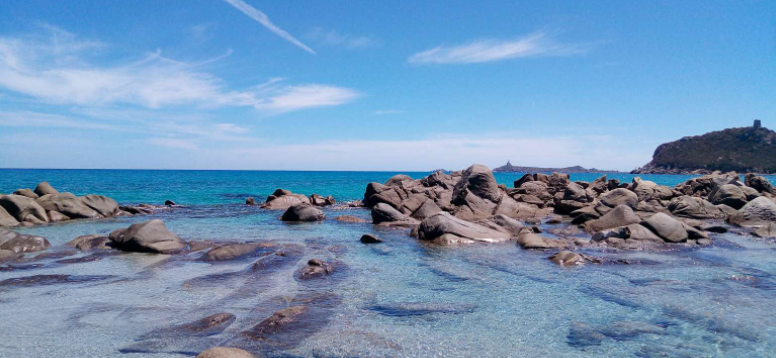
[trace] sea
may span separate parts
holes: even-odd
[[[280,309],[298,305],[315,307],[306,320],[276,337],[278,341],[257,352],[257,356],[286,357],[683,357],[774,357],[776,350],[776,242],[740,233],[714,234],[711,247],[653,252],[635,251],[582,250],[587,254],[608,259],[609,264],[560,268],[548,260],[549,252],[523,250],[513,243],[443,247],[428,245],[408,235],[408,230],[336,221],[337,216],[346,215],[369,219],[369,210],[341,205],[325,208],[327,219],[321,223],[289,224],[279,221],[280,212],[244,205],[247,196],[263,202],[277,187],[303,194],[331,195],[340,203],[361,199],[368,182],[383,182],[399,172],[383,172],[107,170],[54,170],[0,169],[0,194],[46,181],[63,193],[108,195],[123,204],[161,204],[170,199],[179,205],[147,215],[96,220],[81,220],[14,230],[46,237],[52,244],[51,250],[26,255],[27,261],[0,265],[0,357],[187,357],[213,346],[231,344]],[[173,256],[137,253],[106,255],[73,252],[64,245],[79,235],[100,234],[153,218],[163,219],[169,229],[188,241],[280,243],[302,248],[302,258],[295,264],[259,275],[248,273],[256,257],[221,263],[202,262],[200,253]],[[165,329],[223,312],[235,315],[235,321],[223,330],[189,335]],[[309,284],[294,277],[313,258],[339,263],[332,279]],[[639,175],[643,179],[672,187],[692,176]],[[510,186],[522,173],[494,173],[498,182]],[[385,241],[376,245],[362,245],[358,239],[369,232]],[[629,183],[635,175],[606,173],[607,177]],[[598,174],[571,174],[572,180],[594,181]],[[418,179],[429,172],[402,172]],[[553,225],[540,225],[549,237]]]

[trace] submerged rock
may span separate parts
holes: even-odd
[[[202,258],[202,260],[208,262],[217,262],[233,260],[253,256],[265,255],[272,251],[277,245],[269,243],[257,242],[251,243],[244,243],[228,244],[210,249]]]
[[[82,275],[78,276],[74,275],[66,275],[56,274],[54,275],[39,275],[13,278],[0,281],[0,287],[27,287],[44,286],[62,284],[72,284],[93,282],[106,280],[115,277],[108,275]]]
[[[538,250],[551,249],[560,249],[570,247],[571,245],[570,241],[559,239],[552,239],[544,237],[532,232],[525,231],[517,238],[517,244],[524,249],[534,249]]]
[[[223,347],[215,347],[207,350],[199,354],[194,358],[254,358],[254,355],[244,350],[235,348]]]
[[[374,311],[382,315],[396,317],[419,316],[434,314],[459,314],[472,313],[477,309],[477,305],[455,303],[421,302],[401,302],[397,303],[368,305],[367,309]]]
[[[110,233],[109,237],[114,247],[124,251],[159,253],[171,253],[186,248],[186,242],[167,229],[163,221],[155,219],[150,221],[133,224],[125,229],[119,229]]]
[[[323,309],[312,306],[300,305],[286,308],[278,311],[268,318],[251,328],[240,333],[234,338],[226,342],[224,346],[241,348],[254,353],[270,352],[291,349],[297,346],[304,340],[324,328],[330,319],[331,313],[330,309]]]
[[[361,243],[366,244],[374,244],[381,243],[384,241],[373,235],[369,234],[365,234],[361,236],[360,241]]]
[[[167,337],[178,337],[182,336],[201,337],[216,335],[222,332],[232,324],[236,318],[233,314],[225,312],[221,312],[199,319],[195,321],[163,328],[149,332],[139,337],[140,340],[151,339],[155,339]]]
[[[300,280],[308,280],[317,278],[321,278],[329,275],[333,273],[342,264],[338,262],[331,263],[323,261],[319,259],[312,259],[308,261],[308,265],[304,267],[298,272],[297,277]]]
[[[588,262],[593,263],[601,263],[601,260],[596,258],[590,257],[586,255],[569,251],[561,251],[557,253],[550,256],[549,260],[555,263],[560,266],[564,266],[583,265]]]
[[[97,234],[93,234],[91,235],[85,235],[77,237],[71,241],[67,243],[67,247],[68,246],[74,247],[81,251],[89,251],[97,249],[103,250],[112,248],[110,239],[106,236]]]
[[[338,216],[334,217],[335,220],[340,222],[349,223],[367,223],[370,221],[359,217],[347,215],[340,215],[342,216]]]
[[[7,229],[0,228],[0,250],[11,251],[17,253],[32,252],[45,250],[51,247],[51,245],[47,239],[39,236],[20,234]]]

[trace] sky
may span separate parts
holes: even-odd
[[[94,0],[58,1],[0,1],[0,168],[77,168],[426,171],[439,168],[460,169],[477,162],[494,168],[510,161],[515,165],[553,167],[580,166],[628,171],[647,163],[658,144],[729,127],[749,126],[758,117],[765,127],[776,128],[776,1],[429,1]]]

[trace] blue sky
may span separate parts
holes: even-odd
[[[537,166],[582,166],[626,171],[647,163],[659,143],[723,128],[749,125],[758,117],[766,127],[776,128],[776,1],[421,1],[298,2],[245,0],[127,1],[0,1],[0,163],[0,167],[47,168],[76,168],[390,170],[459,169],[478,162],[494,167],[511,160],[513,164]]]

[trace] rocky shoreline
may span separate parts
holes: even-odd
[[[539,253],[543,258],[560,266],[632,264],[611,253],[639,250],[682,250],[714,245],[715,236],[730,231],[766,238],[776,238],[776,187],[763,177],[748,173],[742,181],[738,173],[711,173],[668,188],[636,177],[628,184],[603,176],[591,182],[571,181],[568,174],[526,174],[514,182],[512,188],[497,184],[492,172],[486,166],[474,165],[465,170],[451,173],[437,172],[420,179],[398,174],[383,183],[368,183],[362,202],[339,204],[330,196],[296,194],[279,188],[258,206],[254,198],[246,199],[245,204],[281,214],[277,219],[289,224],[308,225],[332,219],[342,225],[368,225],[362,217],[343,215],[327,217],[336,207],[369,210],[373,226],[414,236],[419,244],[450,247],[478,244],[510,244]],[[183,288],[189,290],[243,277],[249,280],[283,269],[294,269],[288,278],[305,288],[324,287],[328,293],[348,267],[339,257],[347,244],[315,248],[315,242],[281,243],[266,241],[221,242],[187,240],[168,230],[162,219],[154,218],[103,234],[78,236],[58,250],[28,258],[26,254],[52,248],[45,238],[0,228],[0,262],[9,270],[33,267],[38,259],[55,258],[58,265],[93,261],[127,252],[169,256],[169,261],[196,261],[214,264],[251,259],[252,263],[240,271],[212,273],[186,281]],[[332,307],[337,305],[337,296],[314,294],[292,298],[293,303],[224,341],[202,341],[186,348],[170,344],[184,339],[197,339],[203,331],[218,335],[237,319],[227,311],[148,333],[120,352],[130,353],[175,352],[203,357],[249,357],[292,347],[322,328],[330,318]],[[112,199],[94,194],[80,197],[57,192],[44,182],[34,190],[22,190],[0,197],[4,226],[25,227],[82,218],[95,219],[154,213],[151,206],[121,206]],[[33,275],[0,281],[2,287],[22,287],[110,280],[110,276]],[[352,245],[369,245],[377,250],[392,246],[392,241],[378,237],[379,231],[352,237]],[[577,327],[572,329],[569,337],[594,331]],[[374,311],[396,311],[400,308],[375,306]],[[75,250],[89,255],[69,258]],[[315,255],[305,257],[305,250],[312,250]],[[432,305],[412,309],[431,310]],[[60,215],[67,219],[55,220]]]

